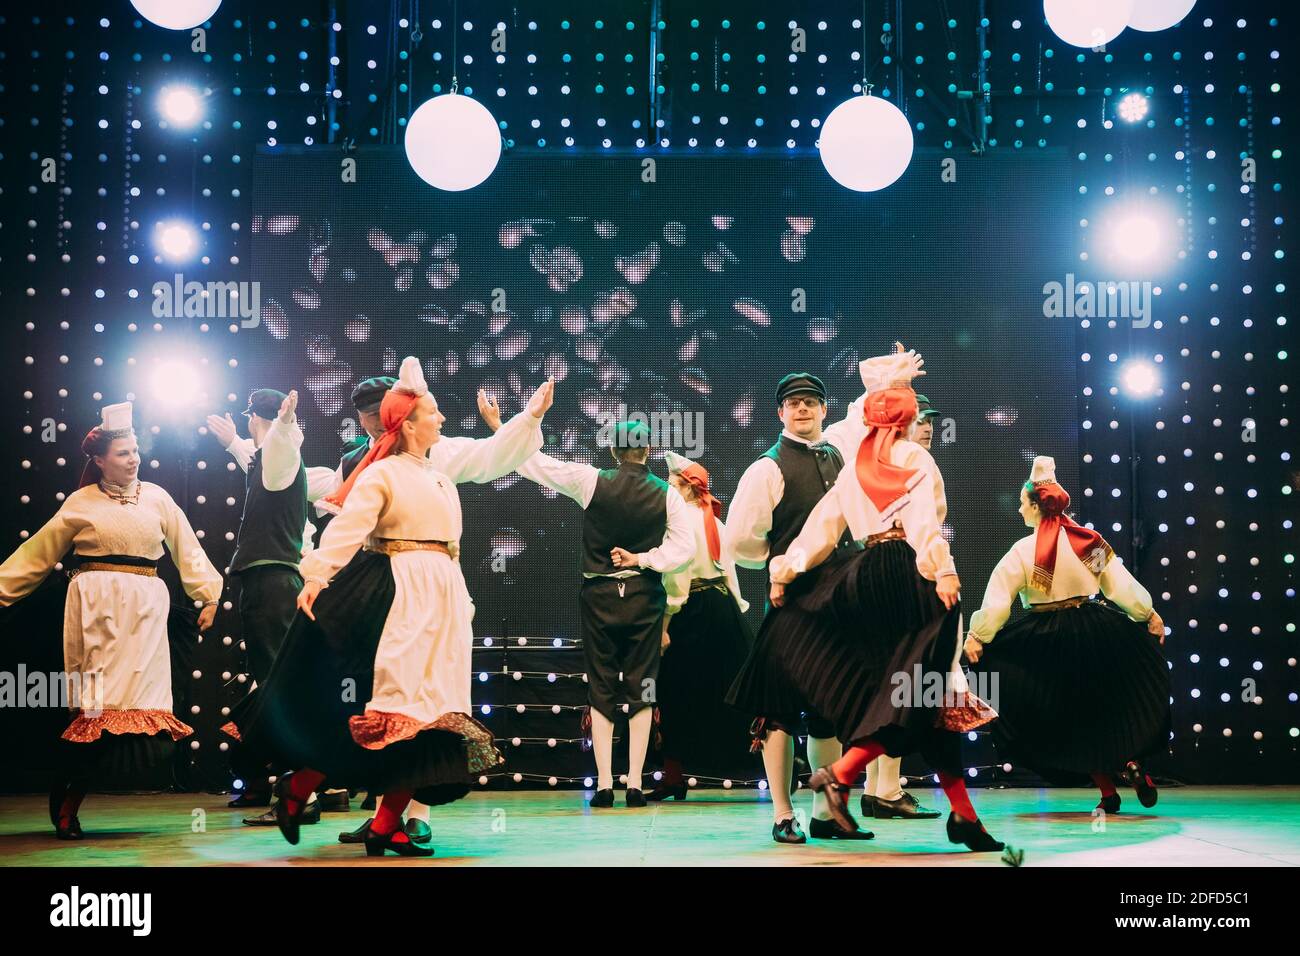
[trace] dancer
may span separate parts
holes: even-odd
[[[1171,726],[1169,669],[1159,646],[1164,642],[1164,623],[1153,607],[1151,596],[1097,532],[1079,525],[1065,513],[1071,497],[1056,481],[1054,458],[1039,455],[1021,492],[1020,515],[1033,533],[1017,541],[994,569],[980,610],[973,615],[965,646],[968,659],[999,675],[999,719],[993,729],[994,742],[1012,758],[1049,777],[1061,772],[1089,774],[1101,792],[1100,811],[1117,813],[1121,801],[1109,772],[1120,766],[1144,808],[1156,805],[1158,790],[1138,761],[1167,745]],[[1029,614],[1004,629],[1017,594]]]
[[[60,740],[60,774],[49,794],[50,819],[60,840],[82,840],[78,810],[91,786],[165,762],[173,755],[176,742],[194,731],[172,713],[171,662],[167,632],[170,603],[168,588],[156,572],[166,544],[188,596],[203,607],[198,616],[199,631],[212,625],[222,588],[221,576],[207,557],[185,515],[162,487],[138,478],[140,456],[132,424],[131,402],[104,407],[101,423],[87,434],[81,448],[88,457],[78,490],[67,497],[57,513],[0,566],[0,606],[8,606],[36,589],[71,546],[77,561],[67,593],[64,622],[64,669],[69,678],[73,719]]]
[[[317,549],[303,561],[304,587],[297,600],[299,609],[269,678],[237,722],[249,745],[280,763],[302,768],[277,780],[279,826],[288,843],[298,843],[300,820],[308,795],[325,780],[385,794],[364,841],[367,855],[430,856],[434,848],[414,843],[401,828],[401,816],[413,794],[431,806],[451,802],[468,794],[472,775],[500,763],[490,730],[469,716],[473,607],[457,560],[462,526],[456,482],[487,482],[510,472],[541,446],[540,421],[552,402],[553,382],[547,381],[533,394],[527,409],[486,440],[441,439],[442,414],[427,387],[418,359],[404,359],[397,384],[382,400],[381,415],[386,431],[328,504],[339,509]]]
[[[671,451],[664,452],[670,472],[669,482],[692,508],[694,555],[684,569],[662,576],[667,598],[657,692],[664,775],[659,785],[646,796],[649,801],[685,800],[688,792],[683,769],[729,776],[748,750],[747,717],[724,703],[726,694],[747,655],[751,638],[743,614],[749,609],[738,588],[734,557],[723,544],[722,503],[709,492],[709,473],[700,465]]]
[[[823,431],[826,408],[826,389],[820,377],[798,371],[782,377],[776,388],[776,413],[784,428],[778,441],[744,472],[732,501],[724,546],[741,566],[759,569],[767,567],[768,561],[784,554],[810,513],[835,482],[844,464],[843,448],[854,448],[861,433],[861,399],[851,405],[847,417]],[[751,688],[742,707],[737,702],[738,685],[728,694],[728,700],[744,712],[758,715],[753,732],[761,751],[773,807],[772,839],[781,844],[805,844],[807,839],[795,815],[790,796],[794,783],[794,736],[807,729],[809,760],[818,765],[837,759],[843,751],[831,725],[813,713],[786,714],[784,721],[767,709],[760,688]],[[869,831],[848,832],[835,824],[825,798],[815,794],[810,832],[815,839],[870,839]],[[850,550],[854,543],[846,536],[841,545]]]
[[[950,687],[957,656],[959,583],[947,543],[939,532],[929,454],[904,438],[916,417],[916,401],[910,383],[921,371],[922,359],[913,351],[866,360],[861,369],[868,392],[864,407],[865,434],[854,457],[854,468],[843,471],[831,491],[820,501],[789,548],[771,563],[771,602],[777,608],[766,619],[739,687],[762,690],[779,711],[789,712],[807,701],[835,728],[836,736],[852,745],[841,758],[814,771],[808,786],[826,795],[833,818],[846,830],[858,829],[845,801],[851,785],[870,761],[885,752],[897,757],[918,749],[935,768],[952,807],[947,826],[949,840],[981,852],[1004,849],[985,831],[971,804],[961,774],[958,733],[984,724],[995,715],[965,688],[939,707],[917,686],[899,696],[896,675],[939,674]],[[865,549],[826,563],[847,529]]]
[[[649,431],[643,424],[622,422],[615,427],[612,454],[617,467],[601,471],[587,464],[563,462],[539,452],[518,469],[521,475],[576,500],[584,509],[582,553],[583,582],[579,599],[592,740],[598,775],[597,790],[588,804],[596,809],[614,806],[612,759],[614,720],[619,711],[629,714],[629,762],[625,803],[629,808],[646,806],[641,776],[648,745],[656,692],[666,599],[662,576],[680,570],[690,562],[695,546],[689,505],[648,469]]]

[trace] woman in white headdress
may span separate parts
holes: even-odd
[[[78,808],[91,786],[163,763],[173,754],[176,742],[194,731],[174,715],[168,626],[171,607],[167,585],[157,576],[165,545],[174,560],[187,595],[202,608],[197,621],[200,631],[212,625],[223,579],[205,554],[184,513],[161,486],[138,479],[140,456],[133,428],[130,402],[105,407],[101,424],[89,432],[81,446],[88,458],[78,490],[67,497],[57,513],[0,566],[0,607],[7,607],[35,590],[72,547],[76,551],[63,616],[64,665],[73,719],[62,735],[58,775],[50,793],[50,817],[59,839],[82,839]]]
[[[462,523],[457,482],[489,482],[516,469],[542,445],[540,420],[552,401],[553,382],[543,383],[523,411],[488,439],[441,438],[443,417],[427,387],[418,359],[404,359],[398,382],[384,397],[380,412],[385,432],[339,490],[324,501],[338,510],[315,550],[303,560],[298,610],[266,683],[236,709],[233,722],[245,744],[260,757],[300,769],[277,780],[277,822],[288,843],[297,844],[300,818],[309,794],[323,783],[385,794],[364,839],[367,855],[429,856],[434,848],[413,843],[401,827],[401,816],[412,797],[433,806],[465,797],[473,776],[500,763],[491,731],[470,716],[472,604],[458,560]]]
[[[748,654],[751,636],[743,615],[749,609],[739,590],[733,553],[725,545],[722,503],[709,490],[709,473],[701,465],[671,451],[665,452],[670,484],[693,509],[694,554],[688,566],[662,577],[667,597],[661,659],[656,686],[659,738],[664,775],[659,785],[646,796],[649,801],[687,798],[686,774],[727,778],[742,772],[748,760],[750,717],[727,705],[725,696]]]
[[[1020,515],[1033,532],[1016,542],[993,571],[980,610],[973,615],[965,646],[967,658],[999,677],[998,719],[992,737],[1005,755],[1055,780],[1078,774],[1089,774],[1103,795],[1097,808],[1116,813],[1121,803],[1110,773],[1119,768],[1145,808],[1156,805],[1157,789],[1138,761],[1166,746],[1171,728],[1169,667],[1161,651],[1165,628],[1148,592],[1133,576],[1099,533],[1078,524],[1065,513],[1071,498],[1056,480],[1054,459],[1039,455],[1021,492]],[[1016,597],[1031,613],[1005,628]]]

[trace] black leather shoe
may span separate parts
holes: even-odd
[[[376,794],[367,790],[367,795],[360,805],[360,809],[364,811],[372,811],[376,810]]]
[[[401,841],[393,841],[394,834],[380,835],[368,830],[364,843],[367,857],[382,857],[386,851],[391,851],[400,856],[411,857],[432,857],[436,850],[431,846],[423,846],[407,840]]]
[[[242,820],[243,825],[250,826],[278,826],[277,806],[279,801],[263,814],[253,817],[247,817]],[[320,810],[318,801],[312,801],[300,814],[299,825],[312,825],[320,822]]]
[[[79,822],[78,818],[74,815],[66,826],[62,826],[56,820],[56,835],[59,840],[70,841],[79,841],[83,839],[84,835]]]
[[[408,819],[404,826],[404,831],[412,842],[419,844],[427,844],[431,842],[432,834],[431,829],[425,821],[417,819]]]
[[[873,806],[874,816],[879,819],[935,819],[941,816],[940,812],[931,810],[922,806],[908,792],[904,791],[898,800],[888,800],[877,797],[873,798]]]
[[[363,843],[366,835],[369,831],[374,818],[368,818],[360,827],[353,831],[341,832],[338,836],[338,842],[344,844],[358,844]]]
[[[999,852],[1004,849],[1005,844],[992,838],[978,820],[970,821],[960,817],[954,812],[950,812],[946,826],[949,842],[965,844],[973,852]]]
[[[593,808],[610,808],[614,806],[614,791],[611,789],[602,789],[597,791],[593,797],[588,801],[588,805]]]
[[[1156,805],[1158,798],[1158,791],[1151,778],[1136,761],[1128,761],[1125,770],[1125,778],[1136,792],[1140,803],[1144,808],[1150,808]]]
[[[806,843],[807,839],[794,816],[773,824],[772,835],[775,842],[794,845]]]
[[[810,822],[808,835],[815,839],[870,840],[874,838],[874,833],[868,830],[845,830],[833,821],[814,818]]]
[[[227,803],[227,807],[238,809],[256,807],[265,807],[270,805],[272,798],[270,791],[253,791],[245,790]]]
[[[875,808],[876,797],[870,794],[864,792],[860,799],[860,806],[861,812],[864,817],[873,817]]]
[[[686,782],[682,781],[675,784],[662,783],[646,795],[646,799],[653,802],[663,801],[670,798],[681,802],[687,798],[688,788]]]
[[[647,805],[646,797],[640,789],[633,788],[626,791],[625,796],[625,805],[630,808],[641,808]]]
[[[851,789],[848,785],[840,783],[834,776],[829,766],[815,770],[809,780],[809,788],[826,796],[828,808],[837,824],[843,829],[849,831],[857,831],[860,827],[847,808],[847,797]]]
[[[1121,802],[1121,797],[1116,793],[1101,798],[1095,809],[1100,810],[1108,814],[1116,813],[1120,810]]]
[[[335,792],[323,792],[318,795],[318,803],[321,812],[348,812],[350,808],[349,794],[345,789]]]

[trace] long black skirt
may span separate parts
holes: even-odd
[[[657,685],[657,698],[660,714],[661,756],[678,760],[687,772],[705,776],[732,777],[752,769],[748,732],[750,717],[728,706],[725,698],[749,651],[750,632],[732,595],[713,587],[692,592],[683,607],[669,619],[670,646],[662,654]]]
[[[893,757],[919,751],[938,770],[960,772],[960,735],[941,726],[942,696],[919,693],[927,679],[944,681],[957,651],[958,608],[946,611],[936,595],[935,584],[916,573],[914,550],[903,540],[886,540],[864,550],[834,557],[787,587],[785,604],[767,614],[751,654],[728,696],[733,707],[768,718],[769,725],[789,729],[798,728],[800,712],[812,710],[834,728],[837,739],[850,744],[873,736]]]
[[[362,746],[353,739],[348,719],[363,712],[372,692],[375,656],[396,588],[387,555],[364,551],[359,553],[320,594],[314,606],[315,622],[297,612],[266,681],[232,710],[232,722],[249,758],[278,767],[309,768],[325,774],[327,786],[380,792],[412,790],[415,799],[434,806],[458,800],[469,792],[472,780],[466,736],[450,730],[427,728],[413,736],[374,750]],[[466,716],[465,721],[486,733],[486,729]]]
[[[1075,608],[1028,614],[998,634],[985,650],[976,668],[997,680],[996,708],[1000,716],[991,731],[1000,755],[1056,781],[1064,774],[1107,772],[1167,747],[1171,728],[1169,667],[1158,643],[1142,625],[1103,601],[1092,601]]]

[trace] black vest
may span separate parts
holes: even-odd
[[[297,566],[302,558],[304,525],[307,519],[307,486],[306,471],[301,462],[293,482],[284,490],[273,492],[266,490],[262,481],[262,454],[260,448],[253,456],[247,475],[247,495],[235,553],[231,562],[231,573],[238,573],[255,561],[277,561]]]
[[[671,486],[651,472],[646,464],[622,463],[619,467],[600,471],[592,498],[584,513],[582,567],[584,573],[609,574],[620,570],[613,565],[610,554],[611,548],[620,547],[634,553],[641,553],[661,545],[667,526],[667,496]],[[643,569],[643,573],[657,577],[658,573]]]
[[[363,436],[355,441],[354,445],[346,449],[340,460],[340,466],[342,477],[345,482],[367,454],[370,448],[370,443],[367,437]]]
[[[811,512],[834,484],[843,466],[843,459],[837,448],[829,443],[819,442],[810,446],[783,435],[764,455],[775,461],[781,472],[784,483],[782,498],[773,511],[771,529],[768,534],[769,560],[783,554],[798,535]]]

